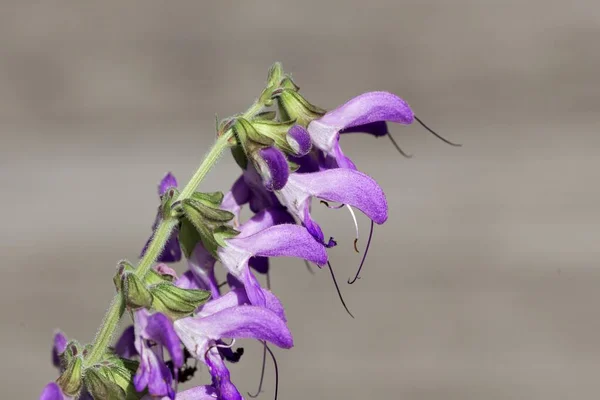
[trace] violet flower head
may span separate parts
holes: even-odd
[[[166,262],[164,263],[176,262],[180,260],[182,256],[182,254],[178,238],[178,229],[174,229],[166,243],[163,251],[157,259],[156,262]],[[175,177],[171,173],[167,173],[160,182],[158,186],[158,194],[162,197],[171,189],[177,189],[177,182]],[[140,257],[143,257],[153,237],[154,233],[161,221],[162,220],[160,206],[152,228],[153,233],[147,241],[141,252]]]
[[[299,174],[295,173],[290,176],[286,185],[278,194],[283,204],[287,206],[289,212],[299,219],[314,238],[321,243],[324,243],[324,235],[318,223],[314,221],[310,213],[311,198],[315,197],[327,201],[338,202],[350,206],[358,208],[374,222],[380,225],[387,220],[388,214],[387,201],[381,188],[373,179],[361,172],[351,169],[337,168],[318,172]],[[326,246],[332,245],[331,240]]]
[[[352,99],[335,109],[326,113],[323,117],[311,121],[307,128],[314,145],[328,156],[332,157],[340,168],[356,169],[351,160],[343,154],[339,142],[339,136],[342,131],[351,132],[366,132],[378,136],[388,134],[385,122],[393,122],[403,124],[411,124],[414,120],[414,115],[409,105],[396,95],[386,92],[367,92]]]
[[[219,350],[220,345],[224,347],[222,339],[237,339],[248,338],[271,342],[281,348],[291,348],[293,344],[292,336],[282,316],[283,310],[278,300],[269,292],[263,289],[263,296],[270,300],[264,304],[268,307],[259,307],[247,305],[248,299],[244,294],[244,290],[236,289],[218,299],[212,300],[203,305],[196,316],[181,319],[174,322],[175,330],[188,350],[193,356],[207,365],[213,381],[213,387],[217,393],[217,398],[225,400],[241,400],[242,396],[231,381],[230,373],[226,366]]]
[[[52,361],[54,366],[58,368],[60,367],[60,356],[66,349],[67,344],[68,340],[64,333],[57,331],[54,336],[53,342],[52,355]]]
[[[284,224],[277,225],[277,220],[287,213],[277,209],[266,209],[257,214],[247,222],[238,228],[240,235],[226,240],[226,246],[218,248],[218,256],[224,266],[230,274],[243,283],[252,305],[265,306],[265,299],[260,289],[260,285],[255,277],[248,267],[249,261],[252,257],[299,257],[323,266],[327,261],[327,254],[322,244],[316,241],[306,229],[298,225]]]
[[[169,353],[175,369],[180,368],[183,364],[183,352],[171,321],[163,314],[158,312],[150,315],[146,309],[140,309],[134,313],[135,339],[135,346],[140,358],[140,364],[134,378],[134,384],[137,391],[141,392],[147,387],[150,394],[154,396],[167,396],[174,400],[173,380],[171,372],[165,363],[163,357],[163,348],[166,348]]]

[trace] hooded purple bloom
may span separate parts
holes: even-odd
[[[265,297],[270,298],[270,308],[242,305],[248,301],[241,290],[235,290],[218,299],[210,301],[202,306],[197,316],[180,319],[174,323],[175,329],[181,340],[192,355],[207,365],[213,379],[213,386],[216,390],[219,399],[228,400],[240,400],[242,397],[231,381],[229,372],[217,348],[224,338],[234,339],[248,338],[268,341],[282,348],[291,348],[293,344],[292,336],[284,321],[279,315],[283,310],[278,300],[268,292],[262,289],[265,293]],[[281,311],[272,311],[271,308]]]
[[[126,358],[131,358],[138,355],[135,345],[135,333],[134,326],[132,325],[125,329],[120,337],[114,347],[115,353],[121,357]]]
[[[176,262],[180,260],[182,256],[181,250],[178,239],[178,229],[174,229],[166,243],[163,251],[156,260],[158,262]],[[163,196],[170,188],[177,188],[177,182],[175,178],[171,173],[167,173],[158,185],[158,192],[159,196]],[[160,208],[159,209],[152,228],[153,234],[147,241],[141,252],[140,257],[143,257],[153,237],[154,233],[161,221]]]
[[[288,224],[276,224],[280,218],[287,218],[287,212],[276,209],[267,209],[257,214],[247,222],[238,228],[240,235],[226,240],[227,246],[218,248],[218,256],[222,263],[229,273],[242,282],[246,290],[248,297],[253,305],[264,306],[265,300],[258,282],[248,267],[250,258],[260,256],[264,257],[285,256],[302,258],[320,265],[327,263],[327,254],[323,246],[319,243],[301,226]]]
[[[303,156],[309,153],[312,145],[310,134],[308,132],[305,128],[299,125],[293,125],[288,131],[286,138],[288,143],[294,150],[296,156]]]
[[[151,315],[144,308],[134,312],[135,340],[135,346],[140,358],[140,363],[134,378],[134,384],[137,391],[141,392],[147,387],[150,394],[156,396],[169,396],[172,400],[175,396],[172,386],[173,379],[170,371],[163,360],[163,346],[168,350],[175,369],[181,368],[183,364],[183,354],[178,337],[174,330],[172,323],[164,314],[158,312]]]
[[[387,219],[387,203],[384,193],[377,183],[370,177],[356,170],[339,168],[319,172],[299,174],[292,174],[289,178],[287,185],[278,193],[282,203],[286,205],[291,213],[301,220],[306,228],[319,242],[324,243],[324,236],[320,227],[312,218],[310,214],[310,203],[312,196],[328,201],[338,202],[358,208],[373,221],[378,224],[384,223]]]
[[[355,97],[339,107],[327,113],[321,118],[311,121],[307,128],[314,145],[328,156],[332,157],[340,168],[356,169],[352,161],[343,154],[339,144],[339,135],[341,131],[350,132],[360,131],[373,134],[377,136],[387,134],[386,121],[404,124],[411,124],[414,120],[414,115],[409,105],[396,95],[386,92],[368,92]]]
[[[67,342],[67,337],[61,331],[57,331],[54,336],[52,352],[52,361],[54,366],[58,368],[60,367],[60,355],[66,350]]]

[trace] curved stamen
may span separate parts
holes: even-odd
[[[277,400],[278,392],[278,379],[279,381],[278,374],[278,367],[276,359],[273,353],[266,343],[265,341],[265,347],[266,349],[269,353],[273,361],[275,372],[275,393],[274,400]]]
[[[358,247],[357,247],[359,236],[359,232],[357,220],[354,212],[351,206],[350,206],[346,204],[346,206],[348,209],[353,219],[353,220],[355,227],[355,233],[354,248],[357,253],[359,253]]]
[[[303,260],[306,267],[309,272],[313,275],[315,274],[315,273],[310,264],[307,260]]]
[[[412,155],[405,153],[400,147],[395,140],[392,135],[389,132],[386,134],[398,152],[406,158],[412,158]]]
[[[452,146],[459,147],[463,146],[461,145],[463,144],[454,143],[446,139],[434,131],[430,128],[418,118],[415,115],[414,119],[422,126],[428,131],[438,138],[439,139],[448,144]]]
[[[215,344],[214,347],[223,348],[231,348],[235,345],[236,339],[232,339],[232,342],[229,344],[224,344],[226,343],[220,344]]]
[[[325,205],[327,207],[331,209],[339,209],[343,207],[344,207],[345,204],[341,204],[336,206],[331,206],[328,202],[324,200],[320,200],[320,203]]]
[[[352,280],[350,279],[348,280],[348,284],[352,284],[358,279],[360,279],[359,275],[363,266],[368,252],[372,237],[374,228],[374,223],[375,222],[371,221],[370,231],[366,247],[361,262],[357,271],[356,274]]]
[[[252,398],[256,398],[262,391],[263,382],[264,378],[266,362],[266,357],[267,347],[265,342],[261,341],[263,344],[263,354],[262,361],[261,374],[258,388],[256,392],[254,395],[249,392],[247,392],[248,396]]]
[[[340,300],[347,313],[353,318],[354,318],[353,314],[351,313],[346,305],[338,285],[330,262],[328,260],[327,264],[329,269],[335,286]]]

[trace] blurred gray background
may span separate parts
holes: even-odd
[[[362,280],[341,289],[357,319],[351,320],[342,309],[326,269],[310,276],[300,260],[282,258],[274,263],[272,282],[287,310],[296,345],[292,351],[277,351],[280,368],[280,399],[567,399],[588,399],[600,396],[600,268],[598,264],[600,136],[599,132],[600,7],[589,1],[343,1],[166,2],[162,1],[38,2],[0,1],[0,236],[3,366],[0,383],[6,398],[37,398],[44,384],[58,376],[48,357],[55,327],[84,342],[91,341],[113,293],[111,278],[119,258],[135,259],[149,232],[157,204],[154,185],[170,169],[183,181],[189,178],[213,140],[215,112],[222,117],[244,110],[262,90],[269,64],[279,59],[313,102],[329,109],[366,90],[389,90],[406,99],[421,118],[449,138],[464,144],[463,149],[447,146],[417,126],[392,126],[393,135],[414,158],[404,160],[386,140],[352,134],[342,140],[344,149],[361,169],[375,177],[387,193],[391,213],[387,224],[378,228]],[[341,243],[330,255],[341,283],[353,273],[360,257],[352,251],[352,224],[347,212],[315,207],[318,220]],[[254,391],[258,382],[261,348],[256,342],[245,342],[247,353],[231,373],[241,392]],[[228,156],[200,187],[206,190],[227,190],[239,171]],[[263,398],[272,398],[274,378],[269,365]],[[363,247],[368,227],[365,216],[360,217]]]

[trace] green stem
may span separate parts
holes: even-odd
[[[125,310],[125,305],[122,296],[117,294],[114,298],[104,318],[101,326],[95,337],[91,350],[85,360],[85,366],[90,366],[100,361],[107,350],[110,344],[116,328]],[[181,201],[191,197],[210,169],[215,165],[223,151],[229,146],[229,141],[233,135],[231,128],[219,137],[204,159],[199,167],[188,183],[180,193],[176,201]],[[145,276],[160,254],[177,223],[177,219],[168,219],[162,221],[157,228],[149,245],[143,257],[136,268],[135,274],[143,280]],[[259,102],[255,102],[242,116],[247,119],[259,112],[264,106]]]

